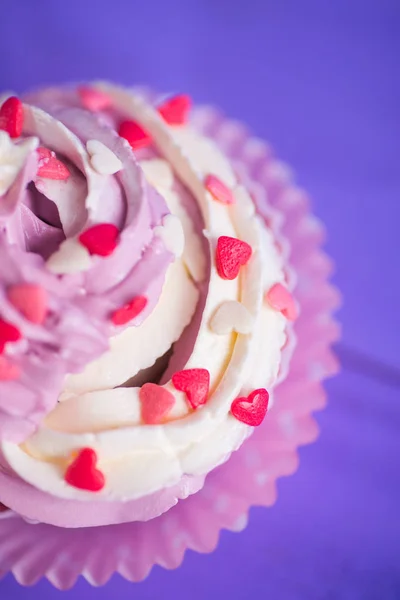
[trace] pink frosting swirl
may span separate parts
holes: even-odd
[[[55,406],[66,375],[79,372],[90,362],[103,354],[109,346],[109,338],[116,330],[112,315],[136,297],[144,298],[144,308],[130,324],[140,324],[153,309],[159,297],[167,268],[174,257],[154,231],[169,211],[162,197],[147,183],[128,143],[117,134],[111,114],[90,111],[82,105],[82,95],[75,89],[44,91],[28,98],[23,105],[20,135],[11,142],[5,124],[1,121],[0,157],[7,154],[7,145],[25,153],[15,178],[5,191],[0,189],[0,353],[0,440],[22,441],[32,433],[45,415]],[[81,234],[99,224],[107,224],[116,236],[116,249],[106,257],[92,250],[90,254],[80,238]],[[33,285],[45,304],[45,314],[41,322],[33,322],[15,301],[10,291]],[[85,146],[92,138],[100,142],[114,154],[121,167],[112,175],[96,171],[91,164]],[[71,273],[54,268],[54,260],[74,251],[86,260]],[[64,171],[63,179],[51,178],[41,168],[47,161],[43,156],[59,160]],[[16,160],[10,154],[8,167],[16,168]]]

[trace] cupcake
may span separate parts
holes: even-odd
[[[142,580],[156,563],[170,569],[179,566],[187,548],[207,553],[215,548],[221,528],[238,531],[244,528],[251,505],[270,506],[276,500],[276,478],[293,473],[298,466],[297,447],[315,439],[318,429],[311,413],[326,404],[321,380],[337,371],[337,362],[329,347],[340,333],[331,315],[340,298],[328,281],[333,264],[321,250],[324,228],[311,214],[307,194],[293,184],[289,169],[275,158],[269,147],[213,108],[192,106],[188,95],[159,97],[144,88],[129,90],[102,82],[43,90],[20,99],[6,94],[0,100],[0,573],[12,572],[20,584],[31,585],[45,575],[58,589],[70,588],[81,574],[94,585],[102,585],[116,572],[132,581]]]
[[[225,462],[269,415],[275,383],[282,372],[282,355],[298,308],[290,292],[291,280],[281,242],[257,201],[257,189],[191,117],[191,100],[185,95],[159,98],[144,90],[128,90],[104,82],[42,90],[23,99],[8,97],[0,108],[0,414],[1,470],[0,503],[26,519],[67,528],[88,527],[154,519],[203,487],[206,475]]]

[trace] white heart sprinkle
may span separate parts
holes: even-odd
[[[88,270],[92,264],[90,255],[88,251],[84,246],[80,244],[78,240],[73,238],[69,238],[62,243],[57,251],[51,255],[46,264],[47,268],[55,274],[73,274]]]
[[[99,173],[103,175],[113,175],[122,169],[122,163],[118,157],[106,146],[102,142],[93,139],[88,141],[86,145],[87,151],[90,156],[90,161],[93,168]]]
[[[244,305],[236,301],[226,301],[218,307],[210,321],[210,327],[212,331],[218,335],[225,335],[235,331],[242,334],[247,334],[251,332],[254,322],[252,315]]]
[[[174,215],[170,214],[165,216],[161,225],[154,228],[154,233],[162,239],[167,249],[177,257],[181,256],[184,250],[185,240],[184,233],[180,219]]]

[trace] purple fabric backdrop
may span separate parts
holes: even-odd
[[[337,280],[346,301],[340,314],[345,333],[338,350],[344,366],[341,375],[327,384],[330,407],[318,417],[322,432],[319,442],[301,450],[301,468],[296,475],[280,483],[279,502],[271,509],[253,509],[248,528],[240,534],[224,533],[216,553],[205,556],[188,553],[181,569],[170,573],[157,567],[144,583],[133,585],[116,576],[103,589],[95,590],[82,580],[64,598],[135,598],[216,599],[225,596],[237,600],[253,597],[280,600],[394,600],[400,598],[400,566],[399,399],[400,377],[399,319],[400,289],[398,278],[400,195],[400,4],[398,0],[194,0],[127,1],[71,0],[66,3],[50,0],[0,0],[0,88],[18,91],[41,84],[100,77],[128,83],[145,82],[164,91],[183,90],[199,101],[220,105],[229,115],[247,122],[260,136],[269,139],[280,156],[293,166],[299,182],[313,194],[315,211],[327,224],[329,239],[327,248],[338,264]],[[0,584],[0,599],[25,598],[47,600],[61,596],[45,580],[30,590],[21,588],[9,575]]]

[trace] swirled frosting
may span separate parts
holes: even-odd
[[[186,477],[203,477],[236,450],[266,414],[268,397],[278,373],[288,317],[294,317],[294,307],[285,288],[283,263],[271,231],[257,213],[250,195],[221,151],[190,124],[188,97],[177,97],[159,102],[153,97],[101,82],[84,87],[43,90],[24,99],[19,135],[13,135],[8,108],[0,121],[0,226],[0,342],[4,342],[0,365],[0,433],[4,466],[10,474],[48,495],[75,503],[136,501],[176,485]]]

